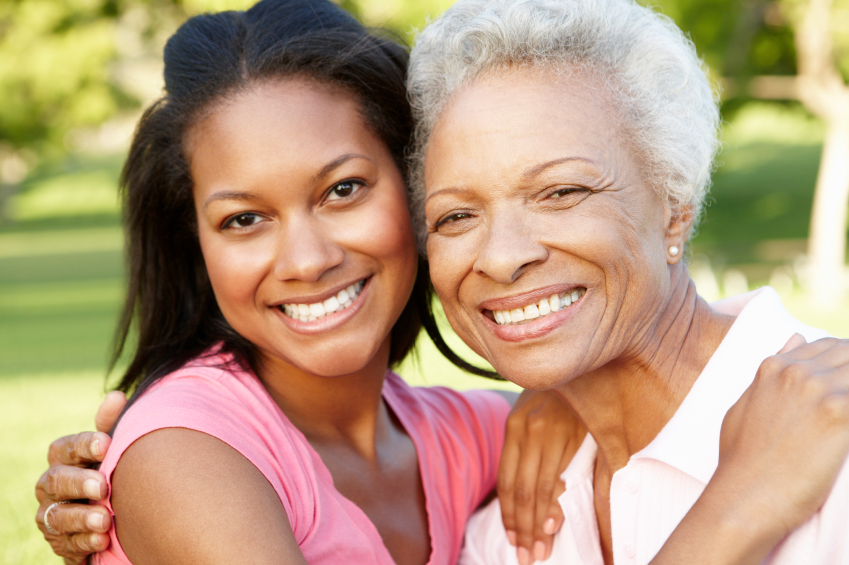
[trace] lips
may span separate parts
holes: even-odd
[[[572,285],[556,285],[509,298],[488,300],[482,303],[479,308],[485,323],[498,338],[506,341],[517,342],[544,336],[563,324],[581,308],[587,291],[587,287]]]
[[[336,312],[344,310],[350,307],[359,295],[365,284],[366,278],[346,287],[335,294],[324,300],[311,303],[285,303],[278,306],[285,314],[291,318],[306,322],[314,321]]]
[[[500,325],[520,324],[524,324],[559,311],[564,308],[567,308],[578,301],[586,293],[586,288],[580,287],[571,291],[567,291],[553,294],[549,297],[535,301],[523,307],[514,308],[509,310],[493,310],[492,313],[496,323]]]

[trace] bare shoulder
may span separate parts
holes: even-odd
[[[183,428],[167,428],[147,434],[133,443],[121,457],[112,477],[112,501],[118,538],[123,549],[134,565],[171,563],[190,564],[269,563],[306,564],[295,539],[285,510],[273,488],[254,465],[229,445],[207,434]]]

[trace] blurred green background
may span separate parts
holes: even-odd
[[[107,387],[105,369],[124,279],[122,244],[116,181],[134,124],[141,109],[161,93],[160,54],[165,39],[185,17],[204,11],[247,7],[250,0],[3,0],[0,4],[0,564],[58,563],[34,526],[34,483],[44,468],[47,445],[54,437],[93,427],[93,413]],[[659,7],[690,34],[716,78],[725,84],[723,148],[707,215],[691,248],[691,271],[701,293],[710,300],[772,283],[798,318],[842,336],[849,336],[849,317],[844,303],[824,312],[810,308],[805,292],[806,246],[813,193],[825,129],[778,81],[758,77],[794,77],[796,67],[792,14],[797,1],[667,0]],[[346,0],[341,4],[369,24],[390,26],[413,42],[413,31],[450,4],[450,0]],[[423,339],[418,363],[411,358],[400,371],[410,382],[467,388],[492,385],[456,371]],[[455,337],[448,338],[456,348],[468,353]],[[845,9],[837,14],[846,21]]]

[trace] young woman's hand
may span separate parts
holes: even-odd
[[[511,544],[517,548],[517,556],[520,564],[529,565],[535,560],[542,560],[550,555],[554,535],[562,525],[564,517],[557,499],[565,488],[560,476],[578,449],[587,431],[569,407],[556,393],[524,391],[516,402],[507,420],[505,442],[499,469],[497,487],[504,525]]]
[[[85,499],[100,500],[106,497],[107,489],[105,477],[100,473],[88,467],[102,461],[112,440],[106,433],[111,429],[126,403],[124,393],[110,392],[98,410],[95,420],[98,432],[85,432],[61,438],[52,443],[48,452],[49,467],[36,483],[36,494],[39,504],[36,516],[36,523],[57,555],[64,558],[66,565],[78,565],[84,563],[90,554],[107,549],[109,542],[108,531],[111,524],[111,518],[107,510],[101,506],[88,505]]]
[[[680,563],[723,565],[759,564],[780,540],[807,520],[823,505],[849,452],[849,340],[823,339],[808,344],[797,333],[779,353],[763,362],[753,383],[726,415],[723,425],[718,469],[700,498],[653,561],[652,565]]]

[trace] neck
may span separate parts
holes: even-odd
[[[704,300],[699,297],[685,267],[679,264],[671,269],[671,292],[664,309],[640,343],[633,344],[619,357],[599,368],[572,380],[558,390],[574,409],[598,444],[597,471],[611,475],[627,464],[631,456],[648,445],[674,415],[733,322],[733,318],[715,313]]]
[[[271,396],[294,426],[300,430],[314,447],[343,444],[352,447],[366,459],[375,459],[377,455],[377,445],[389,435],[393,424],[388,409],[382,401],[382,390],[388,365],[389,343],[388,338],[377,354],[362,369],[346,375],[328,377],[315,375],[278,359],[265,359],[260,378]]]

